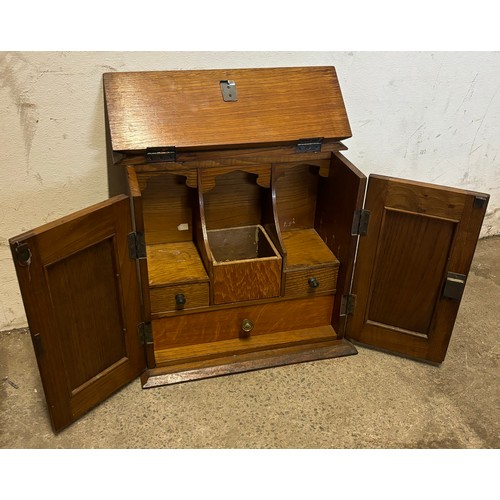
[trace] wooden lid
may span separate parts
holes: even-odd
[[[104,74],[104,92],[113,151],[140,151],[150,147],[174,147],[187,150],[247,146],[290,144],[302,139],[317,138],[341,140],[352,136],[336,73],[334,67],[297,67],[291,68],[230,69],[212,70],[145,72],[121,72]],[[234,102],[224,102],[220,81],[235,81],[238,101]]]

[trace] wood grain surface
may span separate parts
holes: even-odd
[[[204,361],[195,360],[191,362],[179,363],[146,371],[140,376],[144,388],[149,388],[189,381],[232,374],[297,363],[357,354],[356,348],[349,342],[344,339],[338,340],[316,341],[305,344],[286,346],[211,358]]]
[[[281,274],[282,268],[281,257],[277,256],[258,259],[252,259],[222,263],[214,263],[213,268],[213,288],[214,304],[222,304],[269,298],[279,296],[281,291]]]
[[[200,168],[200,175],[202,178],[202,190],[204,193],[209,191],[215,187],[219,177],[230,173],[237,170],[255,175],[255,183],[260,186],[266,188],[270,188],[271,182],[271,164],[265,165],[255,165],[249,164],[247,165],[243,165],[228,167],[227,166],[221,167],[211,167]]]
[[[144,150],[149,147],[174,146],[178,148],[201,148],[214,147],[278,145],[313,137],[343,139],[352,136],[335,70],[331,67],[296,67],[289,68],[227,69],[182,71],[144,72],[124,72],[108,73],[104,75],[104,91],[113,151]],[[220,80],[235,80],[239,97],[237,102],[226,102],[222,99]]]
[[[307,165],[302,165],[294,166],[289,168],[284,165],[274,167],[273,175],[277,177],[275,185],[277,212],[281,231],[309,228],[314,227],[319,179],[319,167]]]
[[[143,204],[142,195],[136,171],[133,166],[126,166],[126,172],[128,193],[132,203],[133,223],[133,228],[136,233],[144,235],[145,227],[144,227]],[[142,293],[141,310],[141,315],[144,322],[149,322],[151,318],[151,309],[149,293],[149,284],[148,259],[142,258],[137,260],[137,265],[140,277],[140,284]],[[148,354],[148,360],[152,363],[152,350],[151,345],[146,347]],[[155,366],[149,363],[148,366]]]
[[[315,229],[301,229],[303,230],[282,231],[282,237],[287,253],[287,270],[324,266],[327,265],[338,267],[339,261],[318,234]]]
[[[340,153],[332,153],[329,177],[322,180],[319,185],[317,206],[315,222],[315,228],[321,238],[340,262],[332,320],[332,324],[339,335],[343,335],[345,331],[345,316],[341,316],[341,308],[343,296],[350,293],[351,282],[353,274],[358,237],[352,234],[353,217],[356,211],[362,208],[366,185],[366,177],[346,158]]]
[[[262,219],[262,199],[266,190],[257,184],[258,175],[238,170],[230,171],[223,175],[219,175],[215,178],[208,176],[209,183],[215,180],[215,184],[210,191],[205,192],[204,183],[206,175],[201,175],[200,184],[204,202],[204,213],[207,230],[233,227],[255,225],[260,224]]]
[[[330,266],[326,267],[308,268],[302,270],[285,272],[285,297],[313,296],[325,292],[335,293],[338,273],[338,266]],[[312,288],[309,284],[309,278],[314,278],[319,284],[318,288]]]
[[[190,348],[197,349],[197,344],[207,343],[238,339],[242,333],[241,327],[243,319],[249,319],[255,324],[250,336],[254,337],[271,333],[283,332],[330,325],[333,296],[321,296],[308,299],[299,299],[236,307],[213,311],[187,314],[153,320],[153,332],[156,352],[168,348],[184,346]]]
[[[344,144],[335,140],[323,140],[320,152],[297,153],[296,145],[259,147],[188,151],[176,151],[176,162],[145,163],[144,152],[114,153],[116,164],[124,163],[136,166],[139,171],[149,171],[176,169],[185,166],[196,168],[217,167],[260,164],[276,162],[301,161],[324,159],[329,159],[332,152],[342,151],[348,149]]]
[[[145,237],[147,244],[167,243],[187,241],[192,241],[192,206],[194,202],[195,189],[189,188],[186,184],[186,177],[172,172],[137,173],[137,177],[141,190]],[[196,172],[193,177],[196,179]]]
[[[207,231],[210,248],[214,259],[212,263],[212,271],[213,304],[220,304],[261,299],[280,296],[281,290],[282,268],[282,258],[262,227],[258,225]]]
[[[191,240],[185,242],[149,245],[146,246],[149,271],[149,287],[155,287],[181,283],[191,283],[208,282],[209,279],[196,246]]]
[[[196,360],[200,362],[207,359],[212,359],[215,357],[240,354],[253,351],[257,352],[276,347],[297,346],[307,343],[336,339],[335,333],[331,326],[330,325],[271,333],[262,335],[252,336],[245,338],[237,338],[212,342],[200,343],[196,345],[175,347],[162,350],[157,350],[155,354],[157,366],[167,367],[168,366],[176,365],[187,360]]]
[[[161,287],[157,287],[150,289],[151,305],[151,313],[154,315],[178,310],[179,314],[186,310],[202,307],[208,307],[210,302],[209,295],[209,282],[204,283],[182,283],[174,285]],[[176,302],[176,295],[183,294],[186,302],[181,309]]]

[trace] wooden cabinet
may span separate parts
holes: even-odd
[[[126,383],[140,375],[144,388],[299,362],[356,354],[351,340],[439,364],[444,358],[489,198],[484,194],[374,175],[369,180],[342,155],[342,141],[352,135],[334,67],[293,68],[120,73],[104,74],[104,84],[109,150],[128,187],[129,192],[11,239],[11,247],[54,430],[62,429]]]

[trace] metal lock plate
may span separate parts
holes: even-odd
[[[465,285],[466,279],[466,275],[454,273],[448,272],[446,280],[444,287],[442,296],[451,300],[460,301],[462,297]]]
[[[226,102],[233,102],[237,101],[237,90],[235,81],[231,80],[221,80],[220,85],[222,93],[223,100]]]

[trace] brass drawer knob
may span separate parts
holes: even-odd
[[[247,319],[243,319],[241,328],[243,336],[249,336],[252,331],[254,327],[254,323],[251,320]]]
[[[309,288],[314,289],[318,288],[320,284],[319,284],[318,280],[314,277],[312,277],[308,279]]]
[[[176,294],[175,299],[175,301],[177,308],[183,308],[186,303],[186,299],[184,294]]]

